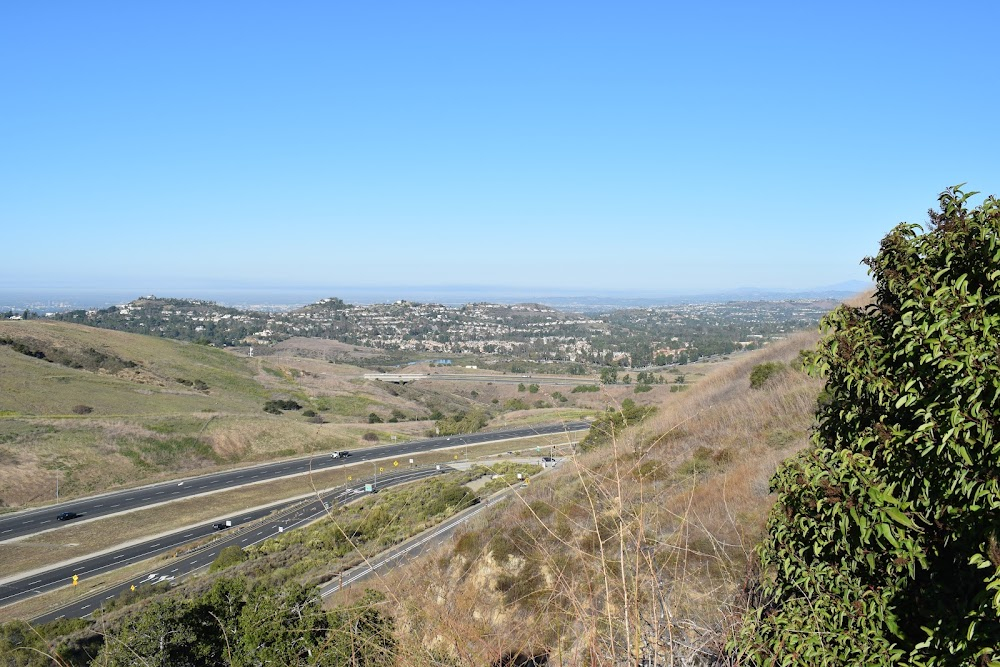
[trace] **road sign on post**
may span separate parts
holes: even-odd
[[[78,585],[78,575],[74,574],[72,577],[72,585],[74,586]]]

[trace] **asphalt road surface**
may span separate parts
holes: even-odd
[[[583,384],[598,384],[597,378],[583,376],[568,378],[554,376],[540,375],[511,374],[502,376],[490,375],[452,374],[433,373],[419,379],[424,380],[457,381],[465,381],[481,383],[512,384],[535,384],[545,386],[566,386],[573,387]]]
[[[212,534],[218,534],[220,538],[180,556],[163,562],[158,568],[143,573],[129,580],[84,596],[31,620],[35,623],[42,623],[66,617],[86,617],[124,591],[176,580],[208,567],[223,548],[232,545],[247,547],[314,520],[364,493],[365,483],[373,481],[369,478],[345,488],[341,487],[308,502],[296,501],[234,516],[232,528],[217,532],[209,525],[195,529],[181,530],[167,536],[161,536],[130,548],[115,551],[76,563],[71,567],[56,568],[0,587],[0,606],[72,584],[72,578],[75,573],[81,581],[93,579],[132,562],[143,560]],[[378,488],[384,488],[451,471],[449,466],[429,466],[379,475]],[[265,521],[254,521],[269,515]]]
[[[354,450],[348,458],[332,458],[329,453],[226,471],[187,479],[134,488],[50,505],[43,508],[21,511],[0,516],[0,542],[59,528],[65,525],[98,518],[203,494],[260,482],[378,459],[400,457],[445,448],[452,448],[525,437],[580,431],[590,428],[588,423],[580,421],[448,437],[440,437]],[[80,517],[65,522],[57,520],[57,515],[66,511],[78,513]]]

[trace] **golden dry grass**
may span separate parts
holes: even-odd
[[[712,369],[695,387],[672,397],[652,418],[601,449],[584,455],[529,489],[519,489],[518,500],[505,507],[486,511],[477,525],[461,532],[425,564],[385,578],[380,585],[399,610],[407,664],[437,664],[445,657],[461,664],[486,664],[507,651],[547,650],[551,665],[621,665],[656,659],[658,664],[678,664],[714,653],[739,609],[739,592],[771,502],[767,481],[782,459],[806,444],[820,382],[790,368],[759,390],[750,389],[749,374],[754,365],[772,360],[791,361],[815,343],[816,335],[801,335]]]

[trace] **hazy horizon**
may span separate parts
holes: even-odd
[[[349,303],[361,305],[405,300],[454,306],[479,301],[501,303],[536,302],[569,309],[574,306],[591,310],[602,304],[639,307],[645,305],[701,302],[720,299],[735,300],[774,300],[803,294],[835,297],[859,292],[869,287],[866,281],[849,281],[834,285],[805,287],[798,290],[786,290],[751,287],[738,287],[726,290],[681,291],[615,290],[572,291],[568,290],[529,290],[498,286],[456,286],[308,287],[163,286],[148,290],[112,287],[18,287],[0,286],[0,310],[48,306],[52,309],[107,307],[151,295],[163,298],[200,299],[228,306],[285,306],[304,305],[335,296]]]

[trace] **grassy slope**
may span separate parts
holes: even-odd
[[[505,650],[551,649],[553,664],[614,664],[629,655],[657,656],[666,665],[717,647],[738,607],[739,592],[771,503],[767,481],[780,461],[806,444],[820,382],[790,368],[758,390],[749,389],[749,375],[753,365],[772,360],[787,362],[815,343],[815,336],[803,334],[714,370],[689,391],[672,395],[657,415],[603,448],[572,461],[524,491],[518,501],[491,511],[478,526],[459,535],[438,553],[433,567],[413,567],[381,583],[402,613],[411,664],[435,664],[435,657],[448,656],[464,664],[485,664]]]
[[[0,345],[0,508],[54,500],[57,477],[63,498],[239,463],[322,450],[357,447],[366,432],[375,431],[382,441],[422,437],[434,424],[424,420],[436,409],[447,415],[476,408],[497,409],[490,401],[519,396],[514,385],[503,386],[433,383],[402,387],[360,380],[365,370],[351,365],[285,355],[251,359],[210,347],[59,322],[37,321],[0,321],[0,337],[83,360],[89,349],[136,366],[105,370],[84,370],[26,356],[6,345]],[[573,395],[570,403],[558,404],[543,390],[534,399],[545,399],[557,407],[494,418],[490,428],[575,417],[603,399],[593,395]],[[316,425],[294,410],[278,416],[262,412],[265,400],[288,397],[319,413],[326,423]],[[395,409],[404,415],[404,422],[368,425],[367,416],[373,411],[387,421]],[[72,411],[79,404],[94,409],[83,416]],[[208,389],[196,390],[193,383],[202,381]]]
[[[356,446],[369,427],[362,421],[372,407],[381,405],[379,392],[342,378],[331,384],[309,384],[317,377],[264,360],[236,356],[214,348],[64,323],[43,321],[0,321],[0,336],[81,359],[90,349],[137,366],[112,372],[79,369],[30,357],[0,344],[0,507],[53,500],[57,475],[62,497],[102,491],[113,485],[132,484],[227,464],[326,449]],[[262,412],[263,402],[270,398],[293,398],[321,412],[329,424],[311,424],[296,411],[277,416]],[[400,437],[414,436],[420,429],[415,423],[379,427]],[[324,364],[337,378],[361,375],[361,369],[341,365]],[[424,410],[411,400],[388,398],[411,414]],[[94,411],[82,415],[72,412],[75,405],[88,405]],[[201,380],[208,388],[199,392],[190,383]]]

